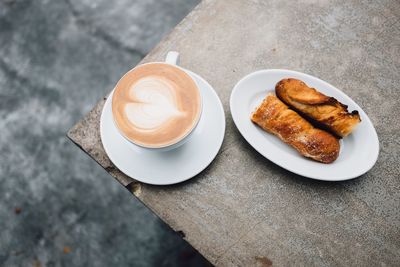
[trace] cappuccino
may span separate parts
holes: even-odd
[[[125,74],[117,84],[112,99],[112,110],[115,123],[123,135],[128,139],[134,143],[145,147],[158,148],[168,146],[178,142],[191,132],[196,125],[199,119],[201,111],[201,97],[196,84],[188,74],[179,68],[165,63],[150,63],[139,66]]]

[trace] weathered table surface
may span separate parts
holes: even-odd
[[[400,133],[399,85],[400,71],[400,3],[395,1],[316,1],[312,0],[292,1],[227,1],[202,1],[142,62],[161,61],[170,49],[181,52],[181,65],[201,75],[213,85],[224,105],[227,125],[224,143],[216,159],[206,170],[190,181],[177,185],[160,187],[141,184],[126,176],[116,169],[106,156],[99,137],[99,119],[104,100],[100,101],[92,111],[69,131],[68,136],[147,206],[176,231],[182,231],[186,239],[213,264],[225,266],[278,265],[284,266],[293,265],[392,266],[400,263]],[[268,68],[283,68],[296,70],[320,77],[341,89],[363,107],[376,127],[380,141],[380,156],[373,169],[358,179],[345,182],[321,182],[301,177],[284,170],[261,156],[243,139],[234,125],[230,114],[229,99],[232,88],[241,77],[253,71]]]

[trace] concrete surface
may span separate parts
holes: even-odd
[[[150,186],[138,183],[120,173],[108,160],[101,146],[98,132],[99,112],[104,102],[100,101],[94,109],[68,133],[70,137],[123,184],[131,188],[134,194],[174,229],[183,232],[187,240],[214,264],[224,266],[355,266],[397,266],[400,261],[400,185],[399,174],[400,148],[399,99],[398,86],[400,75],[400,3],[396,1],[315,1],[311,0],[289,1],[247,1],[209,0],[203,2],[166,38],[143,61],[162,60],[168,50],[174,49],[181,53],[181,64],[206,78],[219,94],[226,111],[227,129],[223,146],[215,161],[196,178],[179,185],[164,187]],[[243,76],[253,71],[266,68],[283,68],[297,70],[317,76],[340,88],[357,102],[366,111],[376,128],[380,141],[380,156],[373,169],[356,180],[333,183],[315,181],[295,175],[269,162],[248,145],[232,123],[229,107],[229,97],[234,84]]]
[[[120,76],[133,66],[172,28],[197,4],[199,0],[129,1],[36,1],[0,0],[0,262],[0,266],[186,266],[206,264],[200,255],[145,207],[72,143],[65,135],[68,129],[90,110],[93,105],[107,93]]]

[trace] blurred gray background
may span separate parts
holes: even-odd
[[[108,93],[120,77],[149,52],[200,0],[148,0],[144,1],[70,0],[49,1],[0,0],[0,266],[202,266],[207,264],[203,258],[120,185],[99,166],[66,138],[66,131],[92,108],[97,101]]]

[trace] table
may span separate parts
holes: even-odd
[[[287,266],[294,265],[317,266],[392,266],[400,264],[400,123],[399,92],[400,70],[400,3],[396,1],[327,1],[305,0],[294,1],[230,0],[207,0],[200,4],[144,58],[143,62],[163,60],[169,49],[181,52],[181,65],[201,75],[215,88],[225,108],[227,128],[222,148],[213,163],[195,178],[181,184],[161,187],[142,184],[122,174],[108,159],[102,147],[99,135],[99,120],[104,99],[68,132],[68,136],[150,209],[169,225],[212,263],[219,266]],[[361,106],[375,125],[380,141],[380,156],[373,169],[358,179],[344,182],[323,182],[304,178],[284,170],[261,156],[241,136],[232,121],[229,106],[230,91],[240,78],[253,71],[268,68],[286,68],[314,75],[340,88]]]

